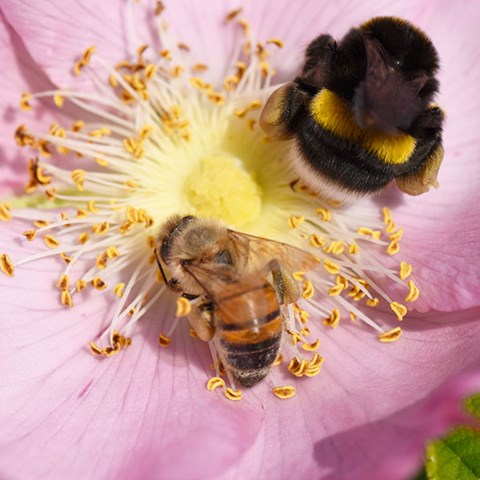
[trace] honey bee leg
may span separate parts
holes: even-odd
[[[267,272],[272,274],[273,286],[276,292],[281,305],[290,304],[296,302],[300,296],[300,290],[297,282],[289,270],[282,268],[279,262],[274,259],[269,262],[266,267]]]
[[[213,305],[209,302],[199,304],[193,308],[187,317],[190,325],[200,339],[207,342],[213,338],[215,332],[214,321],[214,314]]]
[[[305,110],[311,98],[311,94],[303,90],[294,82],[291,82],[286,84],[274,91],[267,101],[261,113],[259,121],[261,127],[268,136],[279,139],[288,139],[294,136],[297,119],[306,114]]]

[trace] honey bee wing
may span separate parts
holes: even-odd
[[[292,273],[299,271],[306,271],[314,269],[319,265],[320,261],[317,257],[312,254],[294,246],[285,243],[232,230],[228,230],[233,244],[241,245],[244,249],[246,244],[248,248],[247,254],[249,271],[259,271],[267,265],[272,260],[277,260]]]
[[[221,292],[223,292],[228,285],[234,284],[240,281],[241,276],[239,272],[230,266],[221,265],[213,263],[202,263],[198,265],[192,264],[182,266],[184,271],[192,277],[195,281],[205,292],[209,298],[215,305],[219,302],[217,300]]]

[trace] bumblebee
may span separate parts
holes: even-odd
[[[155,250],[158,265],[166,285],[173,291],[190,300],[192,309],[187,317],[190,324],[202,341],[212,341],[228,375],[245,387],[254,386],[266,376],[278,355],[285,321],[282,307],[298,300],[301,291],[292,273],[297,270],[306,270],[318,265],[318,260],[313,256],[301,250],[283,243],[234,231],[214,220],[204,219],[193,216],[174,216],[164,224],[159,235],[159,245]],[[172,276],[167,279],[168,271]]]
[[[266,134],[277,139],[293,139],[292,162],[301,180],[314,191],[338,199],[371,194],[380,191],[394,179],[400,190],[411,195],[419,195],[438,185],[437,176],[443,157],[442,137],[443,111],[431,102],[440,85],[435,77],[439,66],[437,51],[428,37],[420,30],[405,20],[392,17],[377,17],[348,32],[338,43],[328,34],[320,35],[307,46],[302,72],[298,77],[273,92],[261,113],[260,124]]]

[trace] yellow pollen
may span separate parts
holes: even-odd
[[[0,268],[2,272],[8,276],[13,277],[14,275],[14,266],[8,254],[2,254],[0,257]]]
[[[227,23],[233,20],[234,19],[242,12],[243,8],[241,7],[238,8],[233,10],[229,12],[226,16],[224,20],[225,23]]]
[[[60,278],[57,284],[57,287],[62,290],[68,290],[69,288],[69,283],[70,283],[68,275],[64,274],[60,277]]]
[[[303,215],[299,216],[292,215],[289,217],[288,224],[291,229],[295,229],[301,225],[304,222],[305,218]]]
[[[53,96],[53,99],[55,104],[58,108],[62,108],[64,104],[64,97],[58,94],[57,94]]]
[[[318,339],[314,342],[310,343],[304,343],[302,344],[302,348],[306,351],[315,351],[319,348],[320,344],[320,339]]]
[[[382,211],[383,215],[383,220],[386,225],[390,224],[393,221],[392,216],[391,210],[387,207],[383,207]]]
[[[98,269],[105,269],[107,265],[107,258],[105,254],[98,254],[96,258],[96,260],[95,264]]]
[[[352,322],[356,320],[357,317],[355,313],[353,312],[349,312],[349,317]]]
[[[84,190],[84,186],[83,184],[85,179],[85,175],[86,173],[84,170],[80,169],[76,169],[71,173],[71,177],[73,181],[76,185],[79,190],[82,191]]]
[[[337,284],[335,285],[329,289],[328,294],[331,296],[337,296],[341,294],[344,289],[344,285],[340,284]]]
[[[81,279],[79,279],[76,283],[76,292],[78,293],[82,291],[87,285],[87,283],[85,280]]]
[[[115,286],[113,290],[115,294],[116,295],[120,298],[122,298],[123,294],[124,286],[125,288],[125,283],[123,282],[121,282],[116,285]]]
[[[283,41],[277,38],[271,38],[266,41],[267,44],[272,44],[278,47],[279,48],[283,48]]]
[[[71,263],[72,259],[72,257],[64,253],[66,252],[62,252],[61,251],[60,256],[67,264]]]
[[[29,111],[33,108],[32,107],[29,102],[31,100],[32,96],[30,93],[26,92],[27,93],[23,93],[22,96],[20,104],[21,109],[25,111]]]
[[[394,241],[390,242],[387,248],[387,253],[392,256],[396,254],[400,251],[400,246],[398,242],[399,241]]]
[[[340,321],[340,313],[338,309],[334,308],[331,313],[329,317],[324,319],[323,322],[324,325],[329,326],[333,329],[337,327]]]
[[[237,158],[225,154],[206,157],[202,158],[193,169],[185,183],[185,190],[187,197],[195,212],[199,216],[219,218],[229,224],[238,227],[257,220],[261,211],[261,191],[249,172],[245,170],[243,163]]]
[[[295,388],[292,386],[282,386],[278,387],[274,387],[272,390],[273,392],[278,398],[283,399],[287,399],[291,398],[295,396],[296,392]]]
[[[189,300],[184,297],[179,297],[177,298],[176,307],[176,316],[179,317],[183,317],[188,315],[191,311],[191,305],[189,301]]]
[[[418,288],[412,280],[411,279],[408,283],[409,287],[409,292],[406,297],[405,300],[407,302],[413,302],[417,300],[419,296],[419,292],[420,293]]]
[[[89,237],[88,233],[84,232],[79,235],[78,239],[81,244],[84,244],[88,241]]]
[[[82,59],[84,65],[87,65],[90,61],[93,54],[96,50],[96,47],[97,46],[93,45],[89,47],[83,52]]]
[[[52,235],[45,235],[43,238],[46,245],[50,248],[57,248],[60,244],[60,242]]]
[[[398,320],[402,321],[404,316],[406,315],[408,311],[406,307],[403,305],[395,301],[390,303],[390,306],[392,310],[396,315]]]
[[[249,23],[244,19],[240,19],[237,23],[242,28],[244,36],[248,36],[250,33],[251,28]],[[249,40],[248,43],[249,44],[250,44]],[[249,49],[250,51],[250,46]]]
[[[359,227],[356,232],[360,234],[360,235],[371,236],[372,239],[379,240],[381,237],[381,231],[377,230],[373,230],[367,227]]]
[[[4,203],[0,203],[0,220],[5,221],[5,222],[10,220],[11,219],[11,215],[10,210],[11,212],[11,208],[8,204]]]
[[[354,255],[358,254],[359,250],[358,244],[355,242],[348,247],[348,253]]]
[[[159,341],[159,345],[163,348],[167,348],[171,343],[171,338],[161,333],[160,334],[158,340]]]
[[[302,296],[305,300],[308,300],[313,297],[314,293],[314,287],[312,281],[308,279],[303,283]]]
[[[331,214],[330,210],[323,208],[318,208],[316,211],[317,214],[320,215],[323,221],[328,222],[331,220]]]
[[[69,291],[67,290],[62,290],[61,295],[61,303],[66,306],[70,307],[68,308],[73,308],[73,300],[71,295]]]
[[[212,377],[207,383],[207,388],[209,391],[213,391],[218,388],[225,388],[225,382],[222,378],[218,377]]]
[[[399,275],[401,280],[403,280],[407,279],[410,275],[412,271],[412,265],[411,265],[404,261],[401,261],[400,266]]]
[[[106,221],[99,224],[92,225],[91,230],[92,228],[92,232],[97,234],[98,235],[103,235],[109,231],[110,226],[108,222]]]
[[[394,328],[381,334],[380,334],[378,338],[380,342],[387,343],[393,342],[400,338],[402,331],[401,327],[396,327]]]
[[[403,235],[403,228],[401,228],[396,231],[396,232],[389,235],[390,240],[393,242],[399,242],[401,239]]]
[[[91,282],[94,288],[100,291],[102,291],[106,289],[107,288],[107,284],[99,277],[97,276],[93,278],[93,279]]]
[[[154,12],[155,15],[158,16],[164,11],[165,7],[162,1],[157,0]]]
[[[277,357],[275,361],[273,362],[272,366],[276,366],[280,365],[283,361],[283,355],[280,353]]]
[[[296,281],[302,281],[304,277],[305,273],[306,272],[299,271],[301,272],[295,272],[292,274]]]
[[[34,226],[38,228],[42,228],[48,226],[50,222],[46,220],[37,220],[33,222]]]
[[[379,304],[379,300],[378,298],[374,298],[372,299],[368,299],[366,300],[366,304],[371,307],[375,307]]]
[[[234,401],[240,401],[242,398],[242,394],[241,390],[238,390],[230,388],[226,388],[224,391],[224,394],[227,399]]]
[[[326,259],[323,261],[323,265],[326,271],[331,274],[337,274],[341,271],[340,266],[339,266],[331,260]]]
[[[316,248],[320,248],[324,246],[325,242],[325,239],[317,234],[315,233],[311,235],[309,239],[309,243],[314,247]]]

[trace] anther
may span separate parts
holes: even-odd
[[[296,393],[296,389],[292,386],[282,386],[280,387],[274,387],[272,390],[273,392],[278,398],[283,399],[288,399],[294,397]]]
[[[179,317],[183,317],[188,315],[191,311],[191,305],[189,301],[189,300],[184,297],[179,297],[177,298],[176,307],[176,316]]]
[[[405,298],[406,303],[407,302],[413,302],[417,300],[419,296],[419,292],[420,293],[418,288],[412,280],[411,280],[409,281],[408,282],[409,288],[409,292]]]
[[[15,276],[14,275],[14,266],[8,254],[2,254],[0,257],[0,268],[3,273],[11,277]]]
[[[378,338],[380,342],[387,343],[393,342],[400,338],[402,331],[401,327],[396,327],[394,328],[381,334],[380,334]]]
[[[171,343],[171,338],[161,333],[160,334],[158,338],[159,345],[163,348],[164,348],[168,347]]]
[[[402,321],[404,316],[406,315],[408,311],[406,307],[403,305],[395,301],[390,303],[390,307],[397,317],[398,321]]]
[[[226,388],[224,391],[224,394],[227,399],[234,401],[240,401],[242,398],[242,394],[241,390],[238,390],[230,388]]]
[[[217,388],[225,388],[225,382],[222,378],[218,377],[212,377],[207,383],[207,388],[209,391],[213,391]]]
[[[412,265],[411,265],[404,261],[401,261],[400,266],[399,275],[401,280],[406,280],[404,279],[408,278],[412,271]]]

